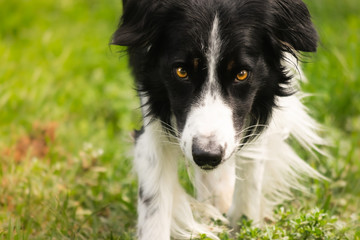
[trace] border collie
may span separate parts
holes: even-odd
[[[291,197],[291,189],[303,189],[300,181],[304,176],[319,177],[318,173],[302,160],[289,145],[287,141],[291,136],[310,152],[324,142],[317,134],[318,125],[308,114],[301,101],[302,95],[299,90],[299,81],[304,78],[298,65],[299,52],[316,52],[318,36],[311,21],[308,9],[301,0],[123,0],[123,14],[118,28],[113,36],[112,44],[126,46],[135,79],[143,116],[143,127],[136,135],[135,155],[134,164],[139,180],[138,217],[138,238],[146,240],[185,239],[198,237],[201,232],[217,240],[217,232],[222,230],[210,221],[218,218],[236,230],[240,217],[245,216],[258,225],[266,218],[270,218],[274,206]],[[196,191],[196,199],[187,194],[178,181],[178,163],[182,156],[192,165],[193,180]]]

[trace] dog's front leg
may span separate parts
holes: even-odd
[[[231,224],[235,230],[240,226],[237,225],[242,216],[245,216],[253,221],[254,224],[257,225],[261,223],[263,216],[263,202],[262,190],[264,170],[264,161],[260,160],[250,159],[242,159],[238,158],[236,164],[236,179],[235,188],[234,192],[232,205],[228,213],[229,220]]]
[[[195,168],[195,179],[196,187],[197,199],[201,202],[209,203],[216,207],[221,213],[226,213],[231,205],[233,196],[235,180],[235,174],[234,163],[233,159],[230,159],[224,163],[214,170],[207,172],[198,168]]]
[[[159,122],[154,121],[146,126],[143,133],[137,138],[135,149],[135,166],[139,180],[138,216],[138,238],[142,240],[148,240],[152,239],[161,240],[166,240],[170,239],[170,234],[173,198],[173,192],[177,179],[177,165],[173,147],[167,143],[169,140],[163,136]]]

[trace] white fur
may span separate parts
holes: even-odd
[[[146,126],[143,134],[138,138],[135,149],[135,168],[139,177],[139,184],[142,189],[143,198],[151,198],[151,204],[147,205],[139,196],[138,209],[138,231],[139,239],[157,239],[162,240],[170,238],[170,233],[177,239],[187,239],[198,236],[201,233],[207,233],[209,237],[217,238],[212,231],[220,230],[214,226],[199,223],[196,219],[212,217],[226,221],[216,209],[208,204],[200,203],[184,192],[177,179],[177,161],[180,154],[179,149],[174,143],[170,141],[166,135],[162,133],[161,123],[158,121],[152,121]]]
[[[196,167],[195,170],[195,178],[196,196],[198,200],[203,203],[207,203],[212,205],[216,207],[221,213],[227,213],[231,205],[234,191],[235,179],[235,165],[234,158],[228,160],[222,164],[214,171],[204,171]]]
[[[214,19],[214,20],[211,32],[209,38],[209,49],[207,53],[207,59],[209,67],[209,73],[208,71],[209,77],[209,82],[210,84],[215,82],[216,80],[216,66],[218,62],[218,59],[220,55],[221,46],[221,42],[219,30],[219,19],[217,15],[216,15]]]

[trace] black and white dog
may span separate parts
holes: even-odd
[[[210,219],[222,219],[235,228],[238,220],[244,215],[259,225],[265,217],[270,217],[274,206],[291,197],[291,188],[302,189],[299,179],[305,176],[318,177],[317,172],[307,165],[292,149],[286,141],[291,136],[310,151],[323,142],[316,132],[318,125],[310,118],[301,102],[302,95],[299,91],[299,80],[304,79],[297,63],[298,52],[316,52],[318,36],[311,21],[308,9],[301,0],[123,0],[123,14],[119,27],[113,36],[113,44],[127,46],[130,64],[136,79],[136,86],[141,100],[144,128],[137,134],[134,163],[139,179],[138,224],[138,238],[147,240],[186,239],[197,237],[199,233],[205,233],[216,240],[217,227],[212,225]],[[182,155],[194,165],[194,184],[196,188],[196,201],[185,192],[178,181],[178,160]],[[222,216],[225,212],[227,220]]]

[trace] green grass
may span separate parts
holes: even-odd
[[[126,57],[119,58],[118,49],[110,49],[108,43],[121,13],[121,1],[109,0],[100,1],[88,0],[69,1],[26,0],[0,1],[0,239],[133,239],[135,235],[137,182],[131,166],[131,130],[140,126],[138,105]],[[314,117],[324,124],[327,130],[322,134],[334,145],[328,149],[332,158],[320,157],[318,161],[305,153],[300,152],[317,169],[333,181],[329,182],[314,181],[308,184],[313,196],[296,193],[296,199],[277,208],[275,216],[278,220],[261,229],[251,226],[251,222],[244,219],[238,236],[230,236],[226,233],[222,233],[222,239],[360,239],[360,80],[360,7],[357,0],[320,0],[307,2],[321,37],[322,43],[317,53],[303,67],[310,81],[302,87],[315,96],[307,98],[307,104],[312,111]],[[206,240],[206,235],[198,237]]]

